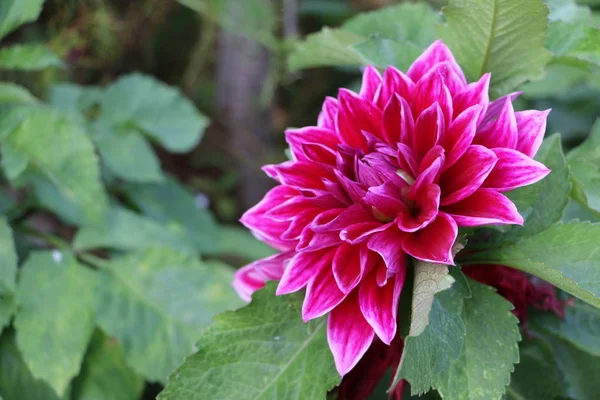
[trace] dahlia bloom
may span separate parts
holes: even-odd
[[[338,371],[342,376],[352,369],[368,349],[375,335],[388,346],[396,334],[398,301],[405,280],[408,256],[428,262],[454,264],[451,251],[459,228],[493,224],[523,224],[515,205],[502,193],[539,181],[550,172],[546,167],[532,159],[542,142],[548,111],[514,111],[512,103],[517,93],[490,102],[487,94],[491,74],[485,74],[479,81],[469,84],[450,51],[441,41],[436,41],[416,60],[405,74],[389,66],[382,75],[372,67],[365,68],[360,94],[341,88],[337,99],[326,98],[316,126],[287,130],[286,135],[293,159],[277,165],[266,165],[263,170],[279,183],[262,201],[243,215],[240,221],[260,239],[279,250],[279,254],[255,262],[238,271],[233,285],[246,300],[268,280],[280,280],[276,294],[281,295],[306,289],[302,312],[305,322],[328,313],[327,336]]]

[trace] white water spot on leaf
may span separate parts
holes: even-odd
[[[280,340],[282,338],[279,336],[275,336],[273,339],[276,341]]]
[[[195,198],[195,201],[196,207],[204,209],[208,208],[210,205],[210,200],[208,196],[203,193],[198,193]]]
[[[54,262],[58,264],[59,263],[63,260],[63,254],[61,251],[57,250],[53,250],[51,254],[54,261]]]

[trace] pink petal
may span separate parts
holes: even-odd
[[[440,185],[442,189],[442,198],[440,204],[445,205],[452,204],[464,199],[476,191],[483,183],[492,171],[498,160],[498,158],[494,152],[482,146],[476,145],[472,145],[456,163],[442,174],[440,181]]]
[[[277,289],[276,294],[281,295],[295,292],[303,288],[308,284],[309,280],[320,272],[323,268],[331,269],[331,264],[336,248],[328,248],[322,250],[310,252],[303,251],[295,254],[293,258],[291,259],[282,276]]]
[[[338,111],[338,100],[332,97],[327,97],[324,103],[321,111],[318,117],[318,127],[319,127],[331,130],[335,130],[335,124],[336,118]]]
[[[370,133],[377,135],[381,132],[382,111],[368,101],[356,94],[346,89],[340,89],[339,94],[339,108],[337,116],[337,131],[342,142],[354,148],[366,150],[366,141],[362,133],[363,130]]]
[[[500,191],[507,191],[532,184],[542,179],[550,173],[550,170],[541,163],[531,158],[516,150],[506,149],[493,149],[494,153],[498,156],[498,162],[484,182],[483,187],[494,189]]]
[[[361,89],[360,90],[360,96],[373,103],[376,94],[382,82],[382,78],[379,72],[375,68],[371,66],[367,66],[363,72]]]
[[[435,221],[423,229],[411,234],[405,235],[403,241],[402,246],[405,252],[414,257],[422,261],[454,265],[452,253],[452,247],[457,236],[458,230],[456,223],[449,215],[440,212]]]
[[[530,157],[534,157],[542,143],[546,128],[546,121],[550,110],[541,111],[533,110],[528,110],[526,111],[515,112],[518,131],[518,141],[516,149],[522,153]]]
[[[302,315],[304,322],[320,317],[327,313],[343,301],[346,296],[339,288],[333,274],[331,267],[324,267],[321,271],[311,278],[308,284],[302,308]]]
[[[435,67],[422,77],[416,85],[415,92],[415,98],[413,101],[413,116],[416,118],[420,116],[422,112],[431,106],[432,104],[437,103],[441,109],[445,122],[449,124],[452,117],[452,98],[449,90],[444,83],[442,75]]]
[[[416,200],[421,189],[439,181],[441,169],[444,163],[445,156],[443,148],[440,146],[434,146],[422,161],[420,168],[426,168],[420,173],[408,192],[408,198],[414,201]]]
[[[297,157],[298,159],[320,163],[323,163],[328,165],[335,166],[336,162],[336,153],[332,150],[324,145],[313,143],[303,143],[301,146],[301,157]]]
[[[414,122],[412,112],[407,102],[402,98],[395,94],[394,94],[386,106],[383,113],[383,139],[389,144],[394,144],[398,142],[409,144],[414,134]]]
[[[267,280],[279,280],[284,272],[284,264],[293,256],[293,252],[284,252],[255,261],[248,265],[243,267],[236,271],[232,285],[242,299],[248,302],[251,300],[251,295],[257,290],[263,288]]]
[[[288,240],[299,240],[301,235],[303,231],[308,225],[312,223],[314,219],[318,214],[322,213],[322,209],[314,207],[312,207],[304,210],[299,213],[292,219],[290,224],[287,230],[281,234],[281,239]]]
[[[338,231],[351,225],[367,221],[376,222],[375,218],[360,204],[355,204],[345,209],[337,209],[324,211],[324,212],[315,218],[311,226],[311,229],[316,232],[327,232]]]
[[[489,104],[486,112],[483,118],[480,122],[480,126],[483,126],[497,118],[500,112],[504,106],[507,99],[509,99],[511,102],[518,98],[522,92],[514,92],[499,98],[490,103]]]
[[[407,210],[407,206],[401,201],[402,196],[401,189],[392,182],[388,181],[382,185],[371,187],[364,199],[364,203],[371,208],[372,212],[377,216],[380,221],[388,222],[394,219],[398,213],[402,212]]]
[[[361,280],[364,271],[365,263],[361,262],[361,247],[344,243],[338,247],[333,260],[333,265],[332,269],[334,277],[340,290],[346,294],[350,293],[358,284]]]
[[[456,222],[459,227],[470,227],[491,224],[514,224],[523,225],[523,219],[516,207],[507,197],[496,191],[491,189],[480,188],[470,196],[460,202],[444,207],[443,211],[449,214]]]
[[[309,228],[311,227],[307,227],[302,233],[299,241],[296,247],[296,251],[311,252],[324,249],[330,247],[338,245],[342,243],[341,239],[339,237],[339,233],[335,232],[320,233],[316,233]]]
[[[333,130],[317,127],[303,127],[305,128],[293,129],[288,129],[285,133],[287,142],[293,155],[297,158],[303,153],[302,146],[304,144],[319,144],[334,150],[340,142]]]
[[[339,170],[334,170],[338,182],[340,183],[344,190],[351,200],[355,203],[359,203],[366,193],[366,191],[360,183],[351,180],[347,177],[342,174]]]
[[[385,344],[389,345],[396,333],[397,325],[396,321],[399,298],[405,280],[406,272],[406,268],[403,268],[382,287],[379,286],[376,281],[375,271],[371,272],[361,284],[359,288],[359,304],[364,317],[371,326],[377,335]]]
[[[394,273],[405,269],[406,265],[406,255],[401,245],[404,234],[395,227],[391,227],[391,228],[372,235],[367,243],[367,247],[371,250],[378,253],[384,261],[387,269]]]
[[[376,103],[378,107],[383,109],[388,103],[392,97],[396,95],[408,102],[412,102],[412,97],[413,99],[415,85],[411,79],[402,72],[390,65],[384,72],[383,83],[376,99]]]
[[[345,301],[332,310],[328,318],[327,329],[328,342],[333,355],[338,372],[342,376],[348,373],[359,361],[371,345],[374,336],[374,332],[372,328],[365,319],[360,309],[357,292],[355,291],[346,298]]]
[[[421,186],[416,195],[416,200],[412,210],[401,213],[396,221],[399,229],[405,232],[414,232],[425,227],[435,220],[438,213],[441,191],[439,186],[435,184],[431,184],[426,186]]]
[[[509,98],[507,98],[501,111],[497,119],[478,129],[473,141],[474,143],[482,145],[489,148],[508,148],[513,149],[517,146],[518,137],[517,124],[515,115],[512,104]]]
[[[304,211],[308,208],[314,208],[308,199],[300,195],[301,196],[294,196],[279,204],[272,206],[272,208],[265,210],[265,215],[277,221],[289,221],[295,218],[300,212]]]
[[[489,86],[491,75],[490,73],[485,73],[480,79],[479,81],[468,84],[453,100],[453,107],[454,117],[456,117],[462,113],[467,109],[476,105],[480,105],[482,110],[477,119],[477,126],[481,123],[486,113],[489,103]]]
[[[418,165],[412,148],[407,145],[402,143],[397,144],[398,149],[397,154],[398,164],[401,170],[407,173],[412,177],[417,176]]]
[[[378,232],[382,231],[392,226],[392,223],[384,224],[378,221],[379,222],[364,222],[355,224],[343,229],[340,233],[340,238],[345,241],[349,243],[354,244],[359,243],[366,239],[371,235]]]
[[[417,59],[408,70],[407,74],[415,83],[422,77],[436,64],[447,60],[453,70],[465,86],[466,84],[466,80],[463,73],[451,52],[445,44],[441,40],[437,40],[424,51]]]
[[[465,152],[470,145],[471,145],[477,129],[477,122],[481,114],[482,106],[475,105],[468,108],[456,117],[445,134],[443,142],[443,146],[446,150],[446,160],[444,165],[444,169],[448,168],[456,162]]]
[[[331,167],[312,162],[300,161],[288,161],[280,164],[267,166],[273,169],[277,175],[278,181],[284,185],[299,189],[325,189],[322,178],[326,178],[330,180],[335,180],[335,175]]]
[[[415,133],[413,139],[413,148],[415,152],[415,159],[419,162],[432,147],[436,145],[443,134],[445,127],[444,116],[442,110],[436,102],[420,114],[415,124]]]

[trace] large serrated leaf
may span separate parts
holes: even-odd
[[[600,224],[593,224],[585,222],[574,221],[566,223],[558,223],[536,235],[522,238],[517,242],[500,248],[481,251],[470,254],[465,257],[467,263],[478,264],[499,264],[509,266],[537,276],[597,307],[600,308],[600,240]]]
[[[303,296],[298,294],[275,298],[275,285],[269,284],[266,288],[254,294],[252,303],[243,309],[218,315],[199,339],[197,353],[187,359],[183,365],[170,376],[168,386],[159,396],[159,400],[219,400],[223,399],[250,400],[273,400],[326,399],[327,392],[340,381],[326,340],[326,322],[324,318],[304,323],[299,315]]]
[[[2,0],[0,3],[0,39],[24,23],[36,20],[41,11],[44,0]]]
[[[436,295],[435,304],[430,317],[430,324],[420,336],[407,338],[403,358],[397,378],[406,378],[411,384],[412,394],[426,393],[432,386],[446,399],[487,400],[502,399],[515,364],[519,359],[517,343],[520,339],[517,319],[510,311],[513,306],[490,288],[469,279],[470,297],[458,285]]]
[[[476,80],[486,72],[492,72],[491,93],[496,97],[505,94],[527,80],[538,78],[543,74],[544,68],[551,56],[544,47],[547,29],[548,9],[541,0],[450,0],[448,6],[444,8],[446,24],[439,29],[440,36],[450,47],[469,80]]]
[[[60,67],[64,65],[61,60],[57,55],[44,45],[15,45],[17,46],[7,47],[0,49],[0,69],[10,69],[31,71],[36,70],[40,70],[49,67]]]
[[[71,254],[56,250],[52,251],[32,253],[22,267],[17,293],[18,310],[15,320],[15,325],[17,332],[17,341],[26,363],[34,376],[47,382],[62,397],[70,381],[79,371],[82,360],[94,329],[93,307],[95,290],[95,277],[92,272],[80,265]]]
[[[73,400],[135,400],[139,398],[144,385],[143,379],[138,376],[126,363],[123,350],[120,345],[115,339],[107,337],[98,330],[93,339],[85,358],[81,373],[74,382],[73,389]]]
[[[105,211],[107,202],[106,195],[100,180],[98,162],[92,143],[79,125],[59,112],[45,107],[31,107],[19,115],[20,120],[10,126],[12,131],[7,130],[7,136],[2,142],[1,147],[3,159],[2,164],[9,179],[16,180],[29,167],[40,171],[51,181],[65,198],[81,208],[89,220],[96,221],[101,219]]]
[[[193,352],[195,343],[200,336],[202,329],[208,324],[215,313],[234,308],[241,303],[231,286],[232,271],[222,265],[201,263],[195,256],[169,249],[156,247],[148,251],[135,253],[114,260],[101,270],[96,309],[98,324],[104,331],[118,339],[123,346],[126,360],[136,372],[150,380],[164,382],[171,371],[183,362],[184,358]]]
[[[100,118],[104,121],[125,126],[132,126],[141,130],[157,141],[169,151],[178,152],[185,152],[191,150],[199,141],[209,121],[207,117],[198,112],[193,103],[182,94],[178,89],[169,86],[151,77],[135,73],[122,77],[105,89],[100,103],[101,109]]]

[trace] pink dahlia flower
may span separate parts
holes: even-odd
[[[539,181],[550,172],[546,167],[532,159],[542,142],[548,111],[513,111],[514,93],[490,103],[488,95],[490,74],[469,85],[450,51],[441,41],[436,41],[418,58],[405,74],[391,66],[381,75],[372,66],[365,69],[360,94],[341,88],[337,99],[326,98],[316,126],[288,130],[285,135],[293,157],[291,161],[265,166],[264,171],[279,183],[262,201],[243,215],[240,221],[260,239],[281,251],[276,255],[253,263],[238,271],[234,285],[245,300],[267,280],[280,280],[277,291],[278,296],[307,288],[302,313],[305,321],[328,314],[328,339],[339,373],[343,375],[353,368],[369,347],[375,335],[388,345],[396,334],[398,301],[405,280],[408,256],[435,263],[453,264],[452,248],[459,228],[490,224],[523,224],[515,205],[502,193]]]

